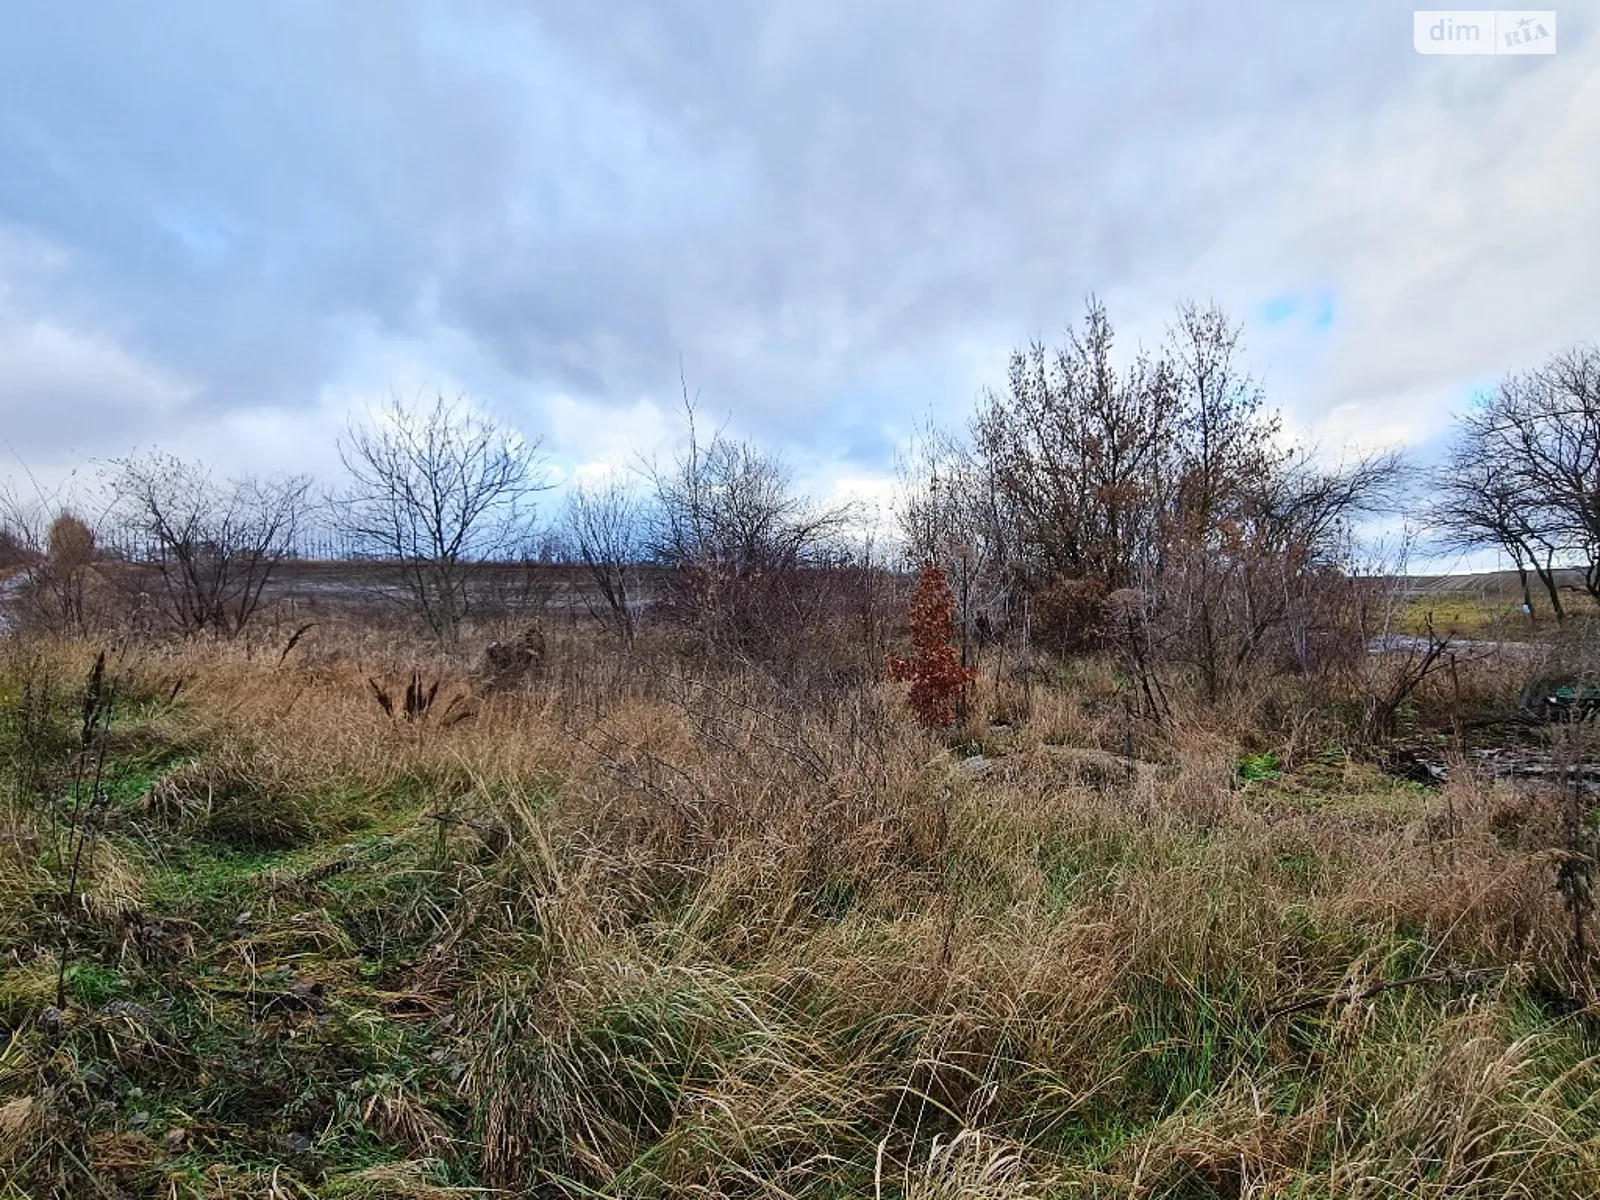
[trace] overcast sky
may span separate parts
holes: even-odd
[[[1479,386],[1600,330],[1600,79],[1592,2],[1560,8],[1556,56],[1421,57],[1412,48],[1412,7],[1381,0],[1210,4],[812,0],[727,0],[103,2],[7,0],[0,7],[0,430],[8,473],[20,458],[46,479],[83,460],[155,445],[234,468],[331,470],[334,432],[350,410],[387,395],[462,394],[543,438],[559,471],[596,470],[670,437],[681,369],[707,412],[783,449],[814,488],[873,492],[919,417],[959,421],[1017,343],[1056,336],[1097,292],[1129,345],[1157,340],[1178,299],[1218,300],[1245,324],[1250,360],[1290,425],[1325,445],[1430,445]]]

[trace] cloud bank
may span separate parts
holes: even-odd
[[[562,471],[593,472],[671,438],[681,375],[709,413],[784,450],[814,487],[875,491],[919,417],[959,420],[1017,343],[1056,336],[1094,291],[1106,300],[1127,344],[1158,339],[1177,299],[1219,300],[1246,324],[1251,359],[1292,428],[1325,444],[1432,446],[1477,386],[1600,330],[1600,69],[1586,12],[1564,10],[1555,57],[1422,57],[1411,48],[1411,8],[1368,0],[1334,6],[1033,3],[625,0],[605,5],[369,2],[70,6],[15,0],[0,15],[0,426],[16,454],[42,472],[151,443],[233,467],[333,469],[332,437],[348,411],[381,396],[463,392],[539,436]]]

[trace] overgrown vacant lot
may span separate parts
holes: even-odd
[[[0,1195],[436,1197],[479,1194],[661,1196],[1546,1197],[1600,1195],[1600,1026],[1562,895],[1561,804],[1464,777],[1437,791],[1393,779],[1309,725],[1276,742],[1253,741],[1201,716],[1130,728],[1113,678],[1091,660],[1022,684],[981,680],[967,731],[941,740],[915,726],[894,683],[783,690],[754,672],[704,669],[645,638],[629,652],[585,634],[553,635],[543,668],[520,687],[490,692],[455,659],[328,627],[284,655],[223,645],[113,651],[86,706],[97,645],[9,641],[0,668],[5,804],[0,846]]]

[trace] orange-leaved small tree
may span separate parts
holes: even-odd
[[[955,720],[958,704],[967,685],[977,672],[962,665],[959,651],[952,645],[954,598],[943,570],[931,561],[924,566],[911,606],[910,632],[913,652],[909,658],[890,652],[886,660],[890,678],[911,684],[908,703],[922,724],[931,730],[948,726]]]

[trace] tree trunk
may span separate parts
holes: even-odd
[[[1562,622],[1565,618],[1565,612],[1560,595],[1554,567],[1552,562],[1547,559],[1546,563],[1542,565],[1535,560],[1535,570],[1545,588],[1551,603],[1553,612],[1558,623]]]

